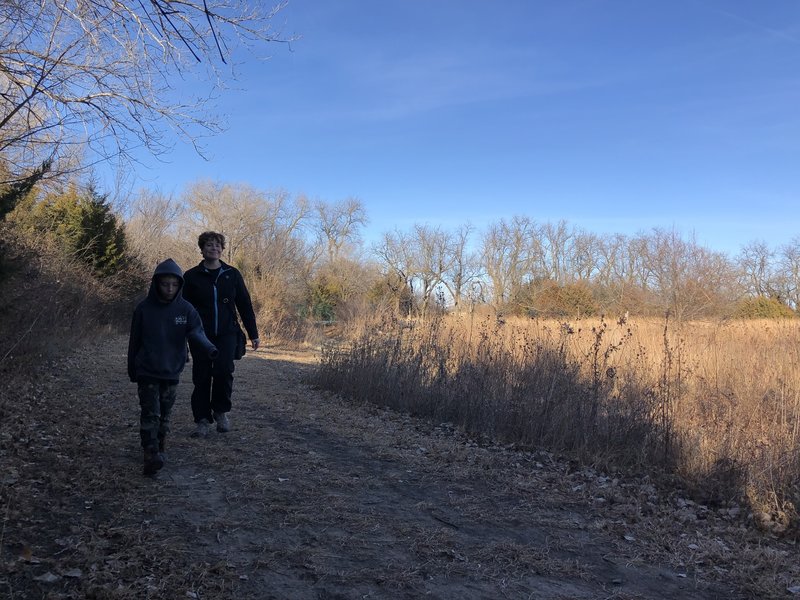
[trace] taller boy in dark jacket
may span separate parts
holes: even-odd
[[[141,411],[140,416],[140,430],[141,444],[144,450],[144,474],[153,474],[163,466],[165,442],[180,375],[187,361],[186,346],[188,340],[211,358],[217,356],[218,350],[205,335],[200,317],[192,305],[181,296],[184,281],[181,269],[172,259],[167,259],[156,267],[146,299],[138,304],[133,314],[128,351],[128,374],[131,381],[137,383]]]
[[[241,320],[254,349],[259,348],[259,339],[255,315],[250,296],[240,272],[235,268],[223,262],[221,256],[225,246],[225,235],[207,230],[199,236],[198,243],[203,259],[200,264],[188,270],[185,275],[184,297],[199,311],[207,335],[219,349],[219,356],[213,361],[209,360],[201,350],[190,344],[193,358],[192,373],[194,388],[191,399],[193,415],[197,426],[194,437],[206,437],[210,423],[216,422],[217,432],[228,432],[230,427],[228,416],[231,406],[235,352],[240,328],[237,315]]]

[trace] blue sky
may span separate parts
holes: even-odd
[[[541,222],[563,220],[592,232],[633,234],[657,227],[675,229],[711,248],[735,254],[744,243],[762,239],[774,247],[800,235],[800,1],[786,0],[759,2],[732,0],[493,0],[292,0],[274,21],[286,33],[302,36],[290,46],[275,44],[267,61],[248,60],[238,66],[239,78],[220,98],[215,110],[225,118],[227,131],[204,141],[208,162],[179,144],[165,163],[149,159],[133,185],[179,194],[188,183],[205,178],[291,192],[331,202],[357,196],[368,211],[367,240],[395,227],[406,229],[416,222],[453,228],[468,221],[479,228],[499,219],[523,214]]]

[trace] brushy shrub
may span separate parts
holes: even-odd
[[[132,289],[144,289],[146,279],[136,269],[118,277],[101,280],[89,274],[83,264],[63,252],[61,246],[49,236],[32,236],[6,223],[0,223],[0,373],[33,370],[42,360],[69,352],[79,340],[110,329],[124,331],[129,324],[135,300]]]
[[[762,296],[745,299],[738,303],[734,310],[733,315],[734,318],[750,319],[779,319],[792,318],[798,315],[788,306],[777,298]]]
[[[305,304],[304,294],[305,288],[298,282],[287,284],[280,274],[270,273],[263,273],[257,276],[246,278],[246,283],[253,301],[262,340],[268,338],[274,341],[281,341],[289,343],[302,341],[307,333],[307,324],[301,313]]]
[[[580,318],[597,314],[597,307],[591,291],[585,283],[577,283],[560,286],[553,282],[547,282],[542,288],[536,299],[535,307],[538,313],[547,317],[557,317]]]
[[[379,278],[373,282],[368,289],[366,294],[366,298],[369,303],[374,306],[393,306],[397,315],[411,316],[416,309],[416,303],[413,292],[409,286],[406,280],[394,274],[390,274]]]
[[[308,306],[307,310],[308,314],[312,319],[322,321],[334,321],[336,314],[336,309],[342,300],[343,295],[341,288],[337,281],[323,275],[317,278],[310,283],[308,293]]]

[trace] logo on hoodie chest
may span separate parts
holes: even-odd
[[[186,315],[179,315],[175,317],[175,325],[186,325],[187,323],[187,319]]]

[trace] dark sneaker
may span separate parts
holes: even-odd
[[[227,413],[214,413],[214,417],[216,424],[216,428],[218,432],[223,433],[230,431],[230,423],[228,418]]]
[[[196,428],[194,432],[192,432],[191,437],[198,437],[203,438],[207,437],[210,423],[207,419],[202,419],[196,423]]]
[[[163,457],[156,448],[144,448],[144,475],[150,475],[154,474],[163,467],[164,463]]]

